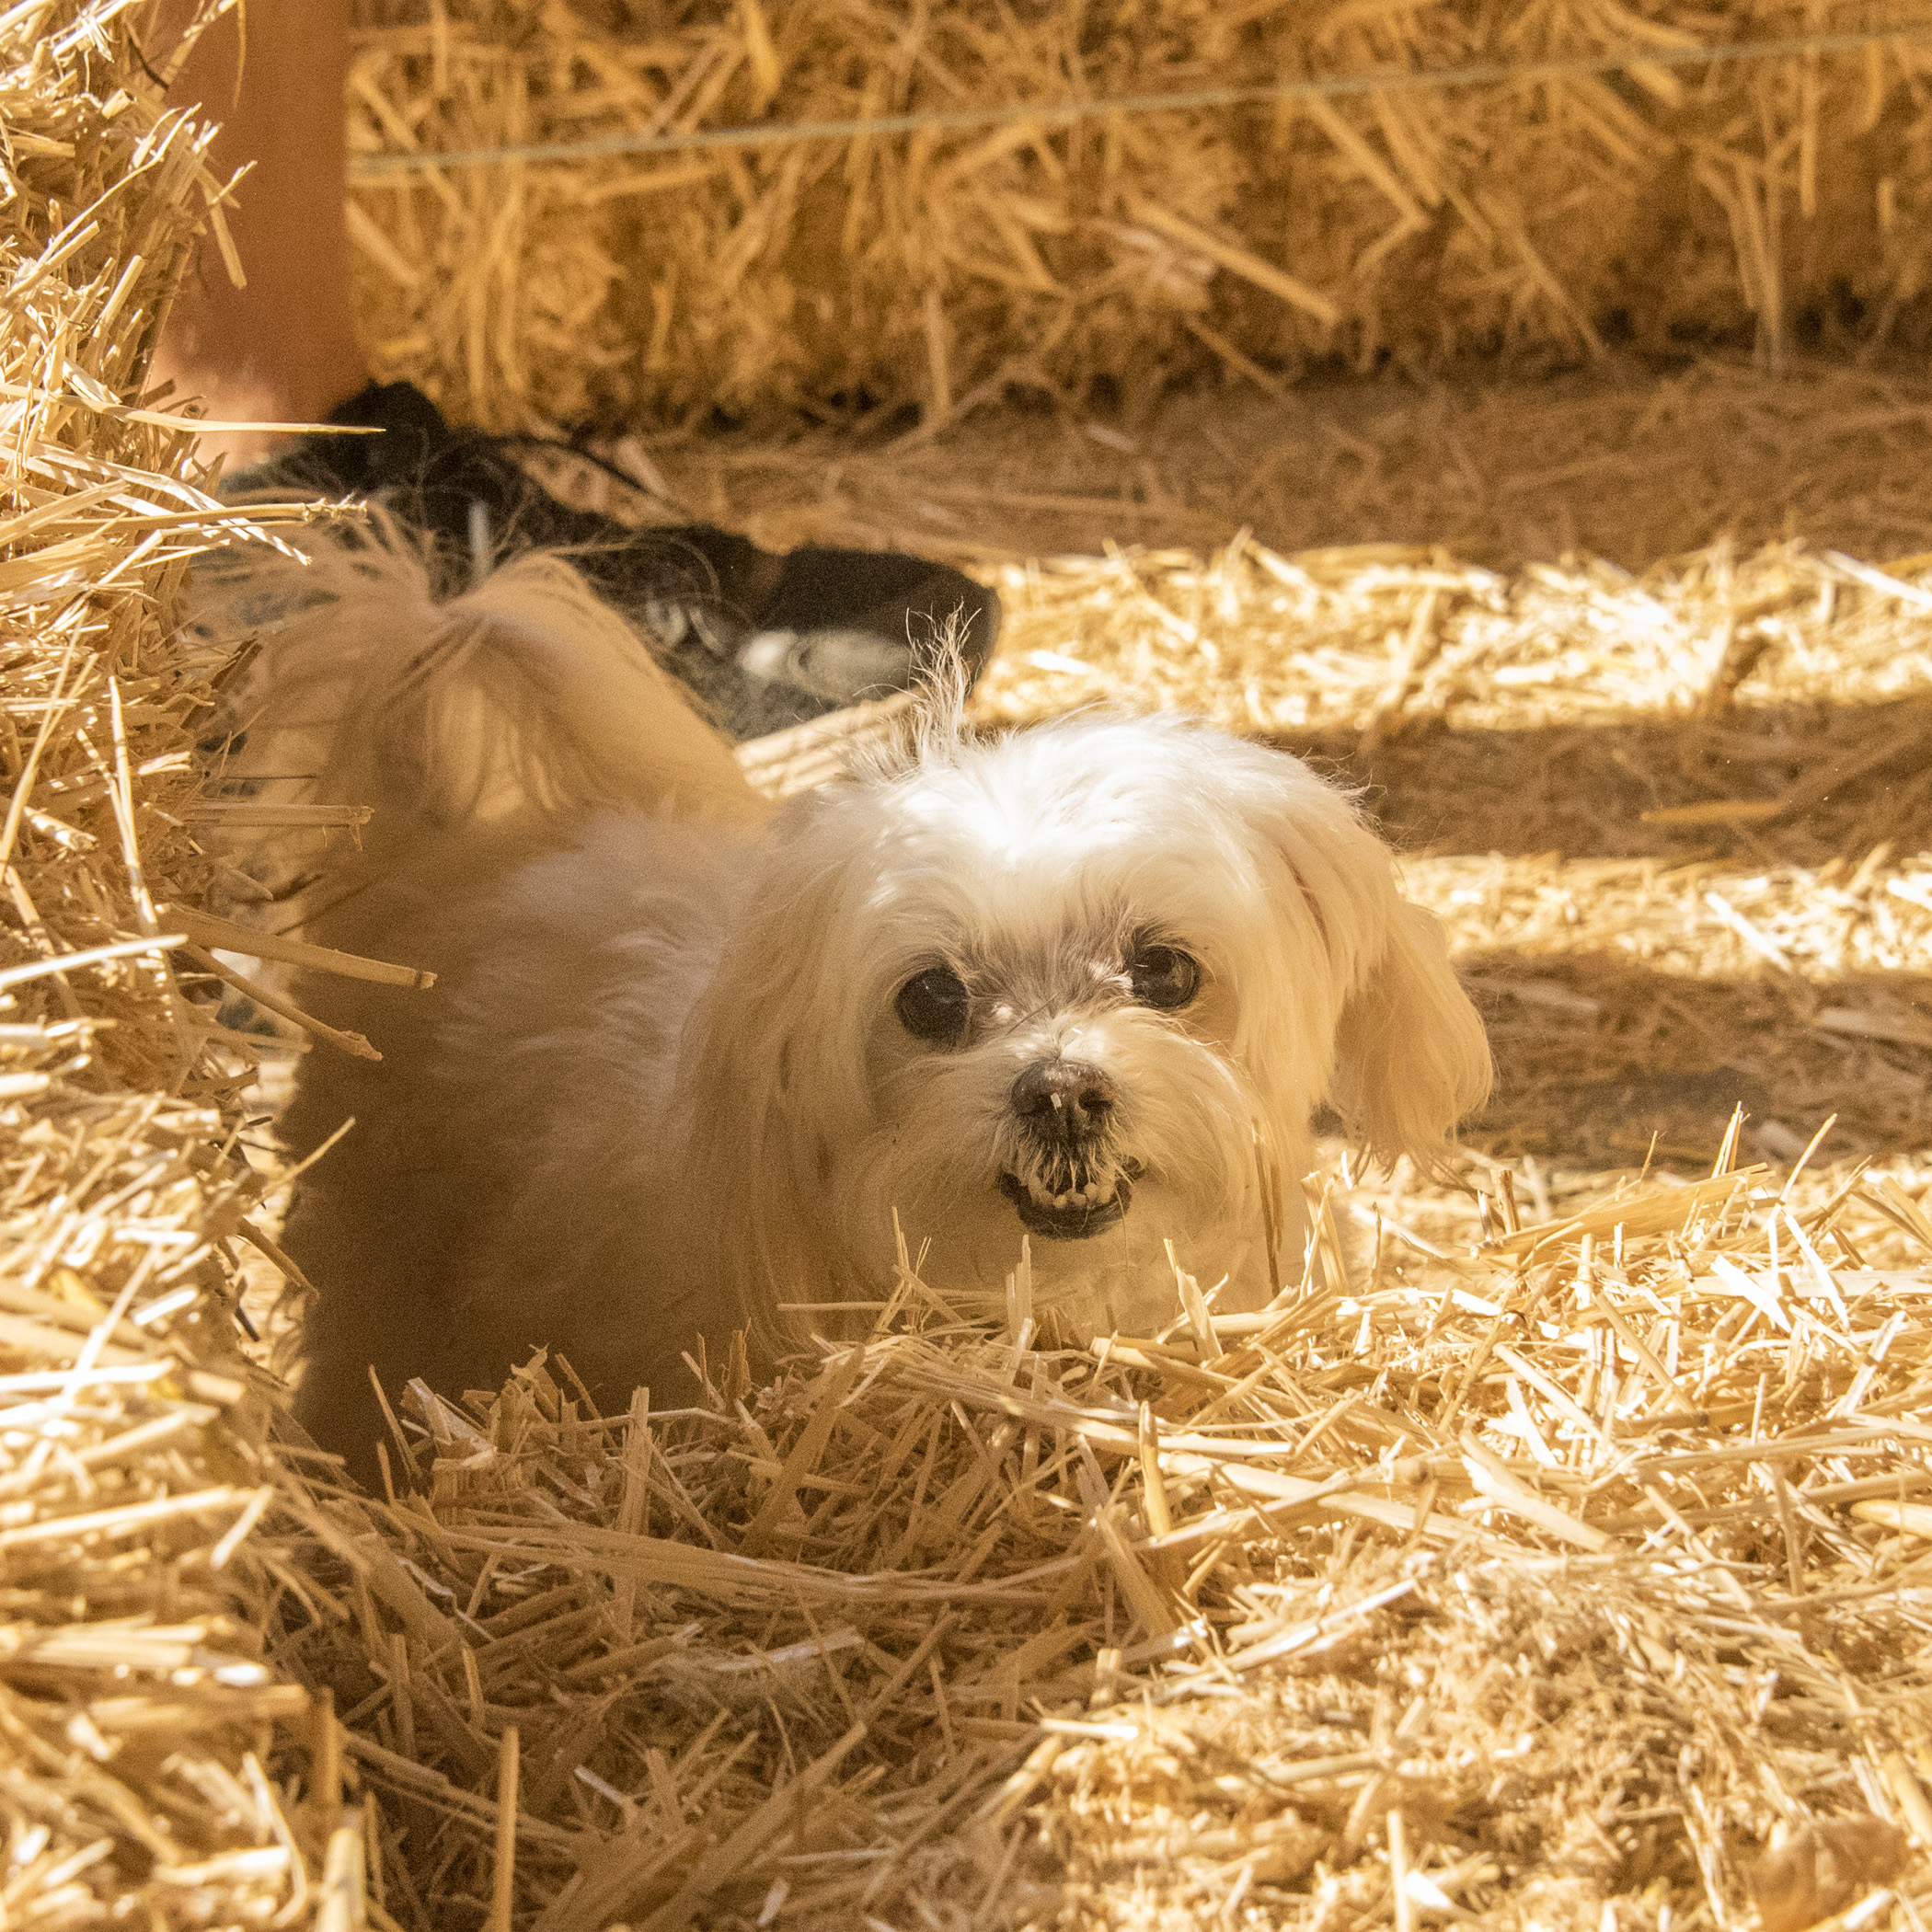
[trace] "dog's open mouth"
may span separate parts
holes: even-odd
[[[999,1188],[1013,1203],[1028,1232],[1053,1240],[1078,1240],[1095,1236],[1121,1222],[1131,1202],[1132,1181],[1129,1172],[1116,1167],[1103,1179],[1078,1167],[1071,1172],[1050,1177],[1029,1176],[1026,1180],[1009,1170],[999,1175]]]

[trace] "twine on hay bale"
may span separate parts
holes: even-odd
[[[1760,0],[1719,10],[1608,5],[1227,6],[1200,0],[1142,8],[880,7],[865,0],[749,1],[668,17],[561,4],[526,19],[478,0],[364,0],[350,88],[362,328],[385,373],[415,378],[455,416],[493,427],[702,419],[715,408],[921,409],[928,427],[1011,385],[1078,399],[1098,379],[1141,396],[1213,370],[1272,391],[1314,364],[1429,366],[1500,347],[1574,361],[1617,342],[1674,352],[1685,340],[1755,342],[1769,362],[1816,336],[1918,341],[1927,201],[1922,78],[1932,57],[1920,11],[1900,0],[1828,15],[1802,0]],[[1095,101],[1383,73],[1402,83],[1470,68],[1492,76],[1481,85],[1374,87],[1351,95],[949,128],[644,154],[608,151],[622,142]],[[1699,47],[1800,40],[1831,37],[1830,50],[1671,65]],[[436,163],[434,155],[536,148],[535,157]]]

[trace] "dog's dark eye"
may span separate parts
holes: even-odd
[[[1176,1009],[1190,1004],[1200,988],[1202,968],[1191,956],[1175,948],[1156,945],[1144,948],[1129,964],[1128,972],[1134,997],[1141,1003],[1163,1010]]]
[[[969,994],[958,973],[944,966],[926,969],[912,978],[899,991],[895,1008],[905,1029],[917,1039],[947,1045],[958,1040],[964,1030],[969,1012]]]

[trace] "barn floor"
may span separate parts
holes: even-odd
[[[1509,374],[1480,364],[1441,381],[1337,379],[1273,393],[1234,384],[1170,397],[1139,420],[1097,401],[1086,411],[1005,405],[929,431],[903,424],[801,431],[784,440],[730,430],[619,445],[616,460],[665,489],[687,514],[742,526],[775,547],[804,540],[903,546],[990,564],[1124,545],[1213,551],[1244,526],[1278,552],[1386,541],[1442,546],[1468,561],[1503,569],[1575,551],[1635,570],[1729,539],[1742,552],[1798,534],[1814,546],[1879,560],[1932,549],[1932,383],[1915,363],[1797,362],[1776,375],[1743,362],[1695,358],[1673,369],[1630,362]]]

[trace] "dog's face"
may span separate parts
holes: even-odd
[[[1437,1137],[1487,1082],[1480,1031],[1423,916],[1396,899],[1386,857],[1341,797],[1294,760],[1196,727],[1086,719],[980,745],[929,747],[904,768],[803,801],[777,826],[746,926],[698,1019],[700,1057],[720,1026],[734,1041],[707,1078],[762,1091],[754,1147],[717,1148],[762,1200],[772,1187],[811,1240],[789,1259],[878,1284],[890,1277],[898,1225],[936,1287],[997,1304],[1028,1241],[1037,1302],[1057,1305],[1076,1333],[1154,1328],[1176,1307],[1167,1245],[1209,1285],[1228,1275],[1220,1306],[1255,1305],[1302,1263],[1294,1191],[1309,1153],[1308,1115],[1325,1097],[1351,1098],[1336,1073],[1351,1015],[1388,981],[1407,1016],[1370,1016],[1371,1084],[1408,1088]],[[1434,1036],[1436,1050],[1394,1038],[1402,1026]],[[1371,1129],[1390,1109],[1358,1105]],[[780,1282],[776,1298],[815,1298]],[[785,1249],[766,1234],[768,1267]]]

